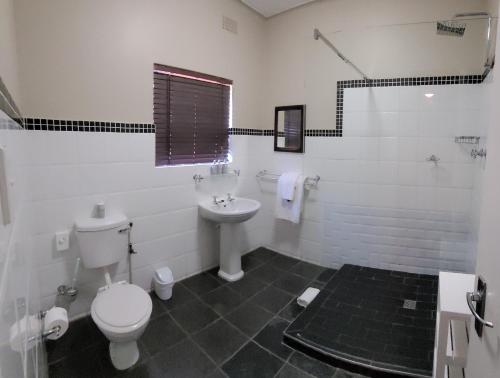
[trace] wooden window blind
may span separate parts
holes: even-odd
[[[228,130],[230,126],[231,80],[169,66],[154,64],[154,118],[156,137],[156,166],[203,163],[211,162],[218,159],[223,160],[228,156]]]

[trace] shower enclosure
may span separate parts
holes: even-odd
[[[487,157],[487,126],[484,116],[488,109],[488,74],[493,66],[497,20],[484,13],[457,15],[453,19],[328,32],[328,25],[322,25],[303,41],[305,48],[305,95],[308,108],[308,127],[336,130],[327,138],[309,138],[306,142],[306,154],[300,163],[305,173],[316,172],[323,178],[319,190],[311,193],[305,204],[304,228],[316,228],[315,241],[307,231],[299,236],[297,254],[311,261],[341,269],[325,287],[320,296],[285,332],[286,342],[322,357],[360,366],[364,373],[379,371],[418,377],[431,376],[432,365],[437,282],[436,274],[441,271],[474,272],[482,176]],[[286,233],[280,224],[269,244],[281,247],[279,233]]]

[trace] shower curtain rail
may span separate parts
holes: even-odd
[[[364,80],[368,81],[372,80],[352,62],[337,49],[330,40],[328,40],[317,28],[315,29],[314,30],[314,39],[316,40],[320,39],[338,55],[340,59],[342,59],[345,63],[349,65],[357,72],[362,76]]]

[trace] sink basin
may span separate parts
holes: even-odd
[[[199,203],[199,211],[201,216],[206,219],[219,223],[240,223],[250,219],[257,213],[261,206],[260,202],[252,199],[242,198],[236,198],[230,202],[226,200],[222,203],[218,204],[214,204],[213,200],[207,200]]]

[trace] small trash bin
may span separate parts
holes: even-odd
[[[155,271],[154,278],[154,286],[155,292],[160,299],[165,300],[170,299],[172,295],[172,290],[174,283],[172,272],[169,267],[163,267]]]

